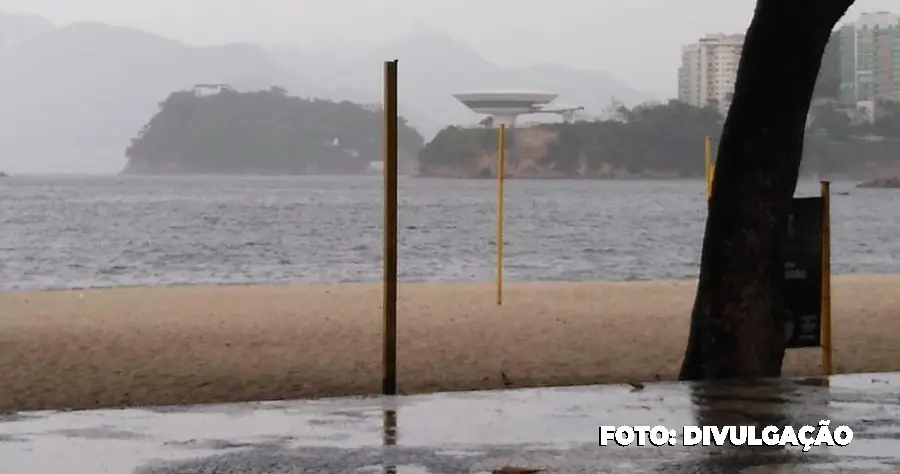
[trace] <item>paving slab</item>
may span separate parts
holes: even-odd
[[[9,413],[0,415],[0,473],[59,474],[181,474],[406,473],[487,473],[507,465],[563,473],[721,473],[900,472],[900,374],[866,374],[817,378],[717,384],[691,383],[652,383],[640,388],[622,385],[492,391],[425,395],[189,406],[152,407],[90,411]],[[844,447],[813,447],[808,453],[792,447],[699,447],[693,446],[637,447],[599,446],[599,425],[664,425],[671,428],[686,425],[814,425],[827,418],[833,427],[845,424],[854,430],[853,443]]]

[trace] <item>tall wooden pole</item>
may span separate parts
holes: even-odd
[[[502,305],[503,283],[503,251],[504,241],[503,230],[504,208],[504,183],[505,161],[505,136],[506,128],[504,124],[501,124],[498,133],[498,152],[497,175],[497,190],[498,194],[497,201],[497,255],[496,270],[497,286],[496,290],[497,294],[497,305]]]
[[[383,311],[383,367],[382,394],[392,395],[397,394],[397,220],[398,132],[398,110],[397,103],[398,85],[397,76],[398,60],[384,63],[384,218],[384,236]]]

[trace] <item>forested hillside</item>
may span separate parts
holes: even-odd
[[[606,120],[541,125],[509,130],[506,170],[511,177],[537,177],[624,178],[633,177],[686,178],[703,176],[704,136],[709,134],[717,144],[724,118],[713,107],[699,108],[671,100],[668,104],[646,105],[633,108],[619,107],[616,115]],[[889,103],[876,103],[873,123],[866,118],[864,111],[850,110],[828,99],[820,99],[811,109],[803,169],[804,173],[868,179],[900,171],[900,105]],[[458,127],[448,127],[439,133],[419,154],[421,174],[425,176],[460,177],[493,177],[496,171],[497,131],[492,128],[467,129]]]
[[[174,174],[191,173],[216,174],[357,174],[366,172],[370,162],[382,160],[382,115],[379,111],[349,102],[337,102],[288,96],[285,90],[275,87],[270,90],[246,93],[228,90],[209,96],[198,96],[192,90],[173,93],[161,104],[158,112],[139,133],[125,152],[128,162],[124,173]],[[399,137],[401,160],[410,161],[423,146],[423,138],[401,118]]]

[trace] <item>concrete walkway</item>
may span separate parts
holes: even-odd
[[[0,472],[39,474],[142,474],[233,473],[250,474],[395,472],[400,473],[480,473],[507,466],[542,469],[546,472],[729,473],[900,472],[900,374],[870,374],[816,379],[788,380],[722,385],[655,383],[638,390],[628,385],[537,389],[395,397],[66,412],[31,412],[0,415]],[[812,425],[829,418],[832,426],[850,425],[855,435],[848,447],[814,447],[806,454],[798,448],[745,447],[713,448],[676,446],[662,447],[598,447],[598,425],[665,425],[672,429],[687,425]]]

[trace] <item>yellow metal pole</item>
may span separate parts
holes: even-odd
[[[384,69],[384,198],[384,219],[383,230],[384,234],[383,303],[383,368],[382,393],[386,395],[395,395],[397,390],[397,213],[398,137],[398,117],[397,100],[398,88],[397,74],[398,60],[384,62]]]
[[[506,130],[505,124],[501,124],[499,128],[498,137],[497,189],[498,193],[497,221],[497,306],[502,305],[503,273],[503,239],[504,195],[505,148],[506,148],[505,140]]]
[[[822,227],[822,284],[821,299],[821,362],[823,375],[833,375],[832,356],[832,335],[831,300],[831,253],[830,224],[830,183],[826,181],[821,181],[821,193],[823,208]]]
[[[712,155],[711,136],[707,135],[705,138],[705,170],[706,192],[707,197],[711,196],[713,174],[712,163]]]

